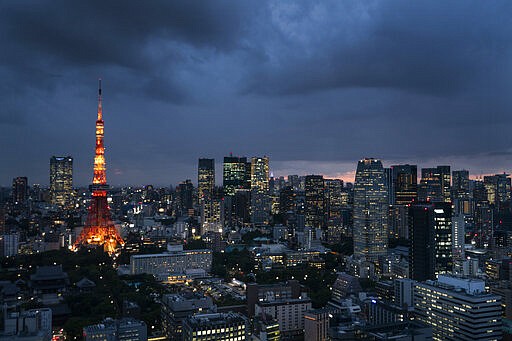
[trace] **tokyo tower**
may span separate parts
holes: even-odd
[[[98,108],[96,126],[96,139],[93,182],[90,188],[92,192],[91,204],[89,208],[85,226],[81,232],[72,248],[74,250],[83,245],[102,245],[105,251],[109,253],[113,253],[119,244],[121,247],[125,243],[118,233],[111,218],[110,211],[107,201],[107,191],[109,187],[106,180],[106,174],[105,151],[103,139],[104,137],[104,123],[102,115],[102,105],[101,78],[99,82]]]

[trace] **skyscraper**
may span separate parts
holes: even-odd
[[[328,219],[338,218],[341,217],[341,210],[343,205],[342,201],[343,181],[338,179],[325,179],[325,207],[326,215]]]
[[[69,207],[72,203],[73,167],[73,158],[69,156],[64,157],[52,156],[50,160],[50,188],[51,204],[58,205],[64,207]]]
[[[470,195],[470,191],[469,182],[470,184],[469,175],[469,171],[465,170],[461,170],[457,171],[452,171],[452,194],[453,198],[462,199],[469,199]]]
[[[432,201],[433,202],[451,202],[450,183],[451,181],[450,166],[438,166],[435,168],[422,168],[422,176],[418,192],[418,198],[420,202]]]
[[[388,189],[386,183],[386,175],[380,159],[366,158],[358,162],[355,179],[354,190],[354,255],[358,258],[377,263],[380,256],[385,256],[387,252],[388,226],[387,218],[388,208]]]
[[[222,204],[222,194],[219,195],[218,191],[215,188],[215,164],[214,159],[207,159],[203,158],[199,159],[198,170],[198,203],[200,207],[201,221],[201,227],[202,225],[201,234],[210,231],[217,232],[222,230],[222,223],[221,210],[223,209]]]
[[[498,206],[506,201],[510,200],[511,180],[506,173],[501,174],[497,174],[492,176],[484,176],[484,185],[486,189],[489,203]]]
[[[227,157],[224,157],[223,170],[223,187],[225,196],[234,196],[237,189],[250,189],[250,177],[251,163],[248,163],[246,157],[236,157],[231,155]]]
[[[420,281],[431,279],[435,279],[436,275],[448,273],[451,273],[453,264],[452,249],[452,212],[451,203],[435,202],[430,204],[419,204],[410,206],[408,214],[409,224],[409,237],[411,241],[410,254],[410,278]]]
[[[269,177],[269,157],[253,157],[251,161],[251,222],[257,225],[261,225],[268,224],[270,215]]]
[[[325,185],[323,175],[307,175],[305,181],[305,214],[306,226],[316,228],[320,228],[324,227],[325,223]]]
[[[12,195],[13,203],[18,204],[20,204],[25,203],[28,198],[28,181],[27,177],[17,177],[13,179],[12,186]]]
[[[417,165],[412,165],[407,164],[403,165],[395,165],[391,166],[392,172],[392,180],[393,190],[395,198],[395,204],[400,205],[404,205],[409,204],[417,200]]]
[[[452,171],[452,184],[451,195],[455,208],[454,215],[469,215],[473,213],[473,208],[471,191],[470,186],[469,171],[465,170],[461,170],[457,171]]]
[[[179,207],[182,215],[187,215],[192,208],[193,210],[193,185],[190,179],[188,179],[180,183],[176,189],[179,202]]]
[[[263,157],[253,157],[251,160],[251,190],[260,192],[264,193],[268,193],[269,189],[269,158],[265,156]]]
[[[200,158],[198,164],[198,198],[199,204],[201,200],[205,195],[205,193],[209,193],[210,196],[213,195],[215,186],[215,163],[213,159]]]

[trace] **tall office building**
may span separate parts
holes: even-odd
[[[5,207],[3,207],[0,203],[0,235],[2,235],[6,233],[5,222],[6,211]]]
[[[469,171],[465,170],[461,170],[457,171],[452,171],[452,187],[451,192],[452,200],[454,204],[454,215],[460,216],[469,215],[473,215],[473,200],[471,187],[471,182],[469,178]]]
[[[69,156],[64,157],[52,156],[50,160],[50,189],[51,203],[63,207],[69,207],[72,205],[73,187],[73,158]]]
[[[193,189],[194,191],[193,185],[190,179],[188,179],[185,181],[180,183],[176,189],[177,193],[178,201],[180,210],[182,215],[186,215],[190,212],[188,211],[193,209]]]
[[[421,202],[425,202],[429,201],[434,202],[451,202],[450,183],[451,181],[450,166],[438,166],[435,168],[422,168],[422,176],[418,190],[418,200]]]
[[[19,203],[17,204],[25,203],[28,198],[28,181],[27,177],[17,177],[13,179],[12,186],[12,195],[13,203]]]
[[[485,293],[485,281],[477,279],[466,279],[443,275],[440,275],[437,281],[427,281],[423,283],[416,283],[414,289],[415,319],[433,327],[433,340],[437,341],[454,340],[502,340],[502,313],[499,296]]]
[[[325,210],[327,219],[340,218],[341,216],[341,212],[343,205],[343,181],[338,179],[325,179]]]
[[[453,198],[458,199],[470,199],[470,188],[469,171],[465,170],[460,170],[458,171],[452,171],[452,194]]]
[[[198,193],[197,197],[201,219],[201,234],[211,231],[217,232],[222,231],[223,220],[222,217],[223,206],[222,199],[222,193],[215,189],[215,164],[214,159],[210,159],[200,158],[198,164]]]
[[[393,202],[398,205],[403,205],[410,204],[417,201],[417,165],[412,165],[407,164],[403,165],[395,165],[391,166],[392,172],[392,182],[395,201]]]
[[[255,190],[262,193],[268,193],[269,189],[269,158],[265,156],[266,157],[253,157],[251,160],[251,190]]]
[[[198,202],[200,203],[201,199],[205,197],[206,193],[209,193],[210,196],[213,195],[215,186],[215,163],[213,159],[200,158],[198,162]]]
[[[306,226],[316,228],[320,228],[324,227],[325,223],[325,185],[324,181],[323,176],[319,175],[307,175],[305,181],[305,214]]]
[[[271,205],[269,193],[269,157],[253,157],[251,160],[251,207],[250,205],[251,222],[257,225],[265,225],[269,223],[270,217],[270,211]]]
[[[484,186],[487,191],[487,195],[489,203],[498,206],[506,201],[510,200],[511,196],[510,192],[511,190],[511,180],[506,173],[501,174],[497,174],[492,176],[484,176]]]
[[[408,214],[409,224],[409,236],[411,243],[409,259],[410,278],[420,281],[431,279],[435,279],[437,275],[442,274],[451,273],[453,265],[452,246],[452,212],[451,203],[435,202],[431,204],[419,204],[410,206]]]
[[[354,254],[357,258],[377,262],[380,256],[385,256],[387,252],[388,238],[388,223],[387,219],[388,211],[388,189],[386,185],[386,176],[381,161],[371,158],[366,158],[358,162],[355,179],[354,190]]]
[[[236,157],[231,155],[228,157],[224,157],[223,170],[223,187],[225,196],[234,196],[237,189],[250,189],[250,177],[251,163],[248,163],[246,157]]]

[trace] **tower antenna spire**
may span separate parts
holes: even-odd
[[[102,120],[102,97],[101,78],[99,78],[98,81],[98,116],[97,120],[99,121]]]

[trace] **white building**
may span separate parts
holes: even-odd
[[[278,322],[280,330],[283,336],[301,335],[304,331],[304,317],[307,311],[311,310],[311,299],[302,296],[296,299],[291,298],[287,299],[264,300],[257,303],[255,307],[255,316],[261,316],[265,314],[270,316]]]
[[[438,280],[415,284],[414,296],[416,317],[417,320],[431,326],[433,330],[433,340],[443,341],[448,340],[500,340],[502,336],[502,313],[499,296],[485,293],[485,281],[474,279],[468,279],[439,274]]]
[[[177,247],[172,247],[169,252],[159,254],[131,255],[130,262],[131,274],[151,274],[158,277],[165,275],[179,273],[183,273],[187,270],[192,269],[202,269],[208,272],[211,270],[212,262],[212,251],[208,249],[190,250],[183,250],[182,246]]]

